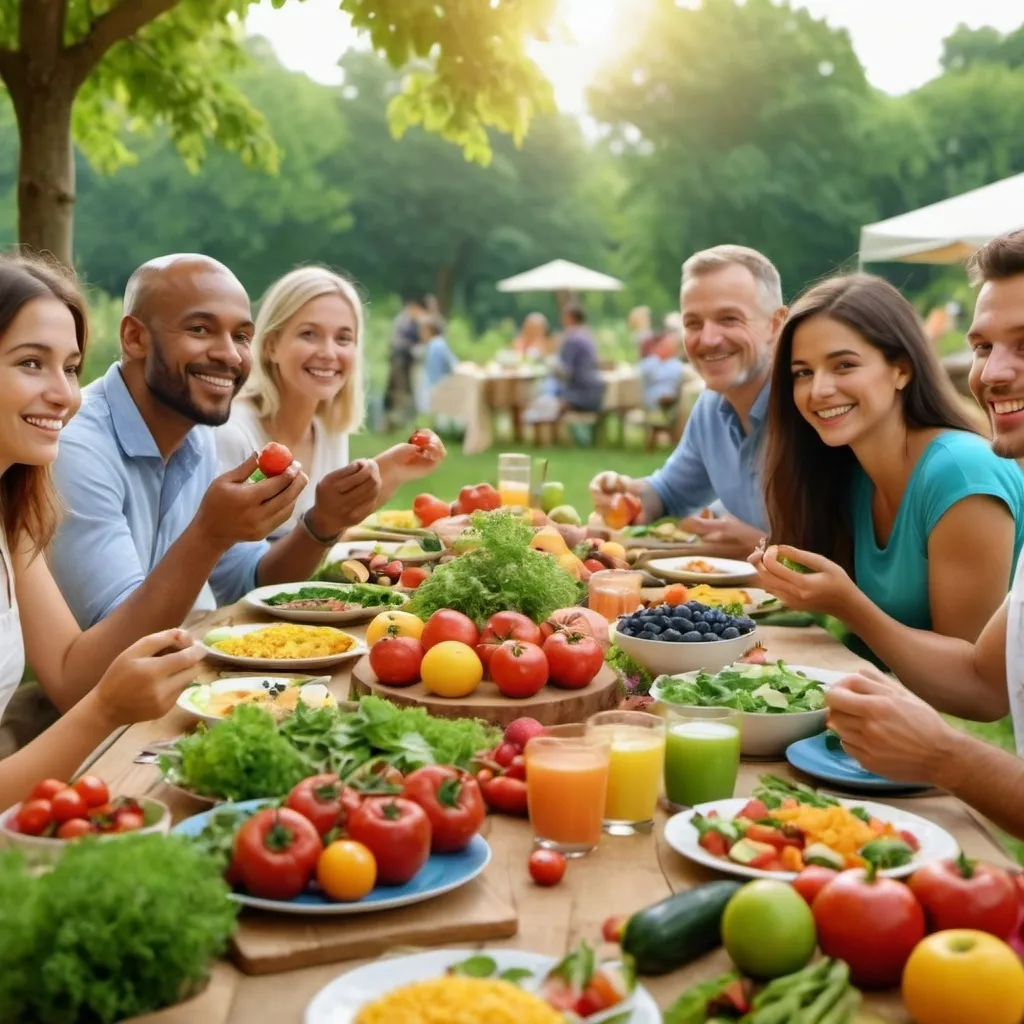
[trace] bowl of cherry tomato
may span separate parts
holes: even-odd
[[[71,784],[55,779],[44,779],[34,787],[27,799],[0,814],[0,835],[4,845],[21,849],[30,862],[37,864],[52,863],[67,843],[83,836],[94,835],[104,840],[135,833],[168,833],[172,824],[170,810],[166,805],[152,798],[111,797],[106,783],[96,775],[82,775]]]

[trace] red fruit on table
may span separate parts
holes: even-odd
[[[52,819],[57,822],[63,822],[75,818],[82,818],[87,817],[88,808],[85,801],[79,793],[69,787],[55,794],[51,801],[51,809]]]
[[[371,647],[369,657],[370,666],[381,683],[392,686],[410,686],[420,679],[421,666],[425,652],[422,643],[415,638],[398,636],[384,636]]]
[[[290,450],[285,446],[276,442],[268,442],[258,455],[258,467],[264,476],[272,477],[282,474],[294,461]]]
[[[493,760],[503,768],[507,768],[511,764],[515,757],[521,754],[521,748],[515,744],[505,740],[494,750]]]
[[[82,818],[74,818],[62,823],[58,828],[55,834],[57,839],[66,840],[77,838],[84,835],[95,834],[98,830],[92,822]]]
[[[72,784],[72,788],[81,795],[89,808],[100,807],[110,800],[108,786],[98,777],[94,775],[83,775]]]
[[[568,689],[579,689],[587,686],[597,675],[604,663],[604,654],[598,641],[592,637],[577,633],[555,632],[544,642],[543,651],[549,663],[551,681],[553,685]]]
[[[53,796],[57,793],[68,787],[67,783],[56,779],[50,778],[37,783],[33,788],[28,797],[29,800],[52,800]]]
[[[548,662],[543,651],[537,645],[514,640],[510,640],[502,644],[490,659],[490,676],[502,694],[509,698],[523,699],[534,695],[542,689],[548,680],[549,671]]]
[[[525,817],[528,811],[527,788],[525,781],[504,776],[495,777],[493,773],[485,769],[477,774],[478,783],[487,806],[493,811],[511,815]]]
[[[507,726],[504,735],[504,741],[513,744],[521,749],[525,749],[526,744],[533,736],[545,734],[545,728],[540,722],[531,717],[522,717],[516,719]]]
[[[119,833],[137,831],[145,827],[145,818],[141,810],[133,807],[123,807],[115,811],[113,831]]]
[[[286,800],[286,806],[307,818],[314,826],[321,837],[325,836],[334,829],[345,824],[349,815],[361,804],[361,798],[357,792],[341,783],[337,775],[325,773],[310,777],[300,782],[291,790]]]
[[[524,755],[517,755],[508,766],[504,774],[506,778],[526,780],[526,764]]]
[[[839,872],[830,868],[818,865],[810,865],[802,870],[793,881],[793,887],[809,905],[813,905],[815,899],[822,889],[837,877]]]
[[[400,576],[399,581],[400,586],[410,590],[414,590],[429,577],[429,571],[420,566],[411,566],[403,570]]]
[[[53,819],[50,800],[44,799],[29,799],[20,806],[14,822],[14,829],[20,833],[28,835],[41,835]]]
[[[474,486],[468,486],[461,489],[456,503],[459,507],[459,513],[470,513],[476,511],[492,511],[501,507],[501,498],[499,492],[489,484],[484,483]]]
[[[824,955],[847,961],[853,984],[862,988],[890,988],[899,983],[904,966],[914,948],[927,932],[923,909],[909,888],[895,879],[878,877],[870,866],[867,871],[861,869],[845,870],[821,890],[812,907],[820,947]]]
[[[528,616],[512,611],[503,611],[495,614],[488,620],[480,639],[481,644],[492,642],[501,642],[511,639],[520,640],[539,645],[541,641],[541,629]]]
[[[462,613],[451,609],[440,609],[432,614],[419,638],[425,651],[437,644],[446,641],[456,641],[475,648],[479,640],[479,632],[472,620]]]
[[[431,826],[431,852],[450,853],[463,850],[482,826],[486,813],[484,802],[478,783],[470,774],[452,767],[439,765],[429,765],[417,769],[407,776],[404,783],[404,796],[420,806],[426,814]]]
[[[377,880],[382,885],[401,885],[411,880],[423,866],[430,855],[431,839],[431,826],[425,811],[411,800],[387,796],[367,798],[349,820],[348,829],[349,837],[369,848],[377,862]]]
[[[538,885],[545,886],[551,886],[560,882],[565,873],[567,861],[563,854],[552,850],[538,849],[531,853],[528,862],[528,868],[531,876]]]
[[[285,901],[296,898],[307,886],[315,870],[323,845],[314,825],[306,817],[287,807],[269,808],[259,810],[242,824],[235,836],[231,869],[252,896]]]
[[[435,496],[425,493],[419,495],[414,499],[412,509],[415,516],[423,527],[428,527],[437,520],[448,517],[450,513],[450,505]]]
[[[983,931],[1004,939],[1013,931],[1020,913],[1017,886],[1007,873],[993,866],[970,861],[962,854],[955,860],[931,862],[920,869],[910,878],[908,885],[923,907],[930,931],[942,931],[952,929],[969,929]]]

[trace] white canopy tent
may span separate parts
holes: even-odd
[[[1024,173],[1022,173],[899,216],[862,227],[860,237],[860,263],[891,261],[938,264],[955,263],[964,260],[983,244],[999,234],[1024,226]]]
[[[557,259],[541,266],[498,282],[497,289],[503,292],[528,292],[532,291],[563,292],[612,291],[622,290],[624,283],[613,277],[562,259]]]

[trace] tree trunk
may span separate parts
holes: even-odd
[[[454,286],[454,274],[451,267],[440,267],[436,269],[435,282],[435,295],[439,310],[442,316],[448,317],[452,305]]]
[[[75,185],[71,120],[75,91],[71,83],[62,81],[56,76],[50,77],[46,89],[37,88],[27,79],[11,81],[8,85],[18,124],[20,148],[18,196],[18,230],[21,243],[40,251],[51,253],[65,265],[72,266],[72,234]]]

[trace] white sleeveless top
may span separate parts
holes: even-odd
[[[25,652],[14,582],[13,564],[4,531],[0,525],[0,716],[22,680],[25,668]]]
[[[1020,556],[1007,602],[1006,669],[1010,708],[1018,754],[1024,758],[1024,551]]]

